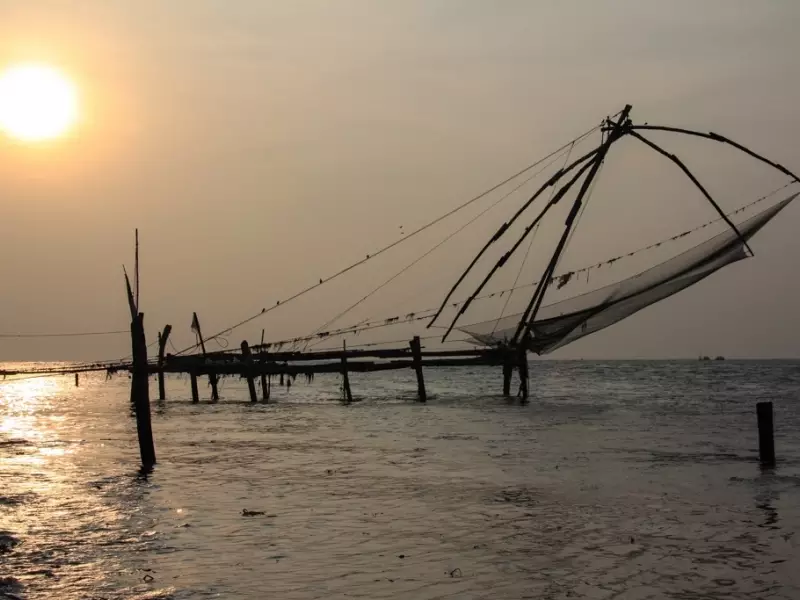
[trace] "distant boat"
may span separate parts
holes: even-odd
[[[709,361],[711,360],[709,356],[702,356],[697,360],[704,361]]]
[[[725,359],[725,357],[720,355],[721,356],[716,356],[715,359],[717,361],[724,361]]]

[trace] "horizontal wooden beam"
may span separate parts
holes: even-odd
[[[198,362],[190,364],[165,364],[162,370],[166,373],[192,373],[196,375],[219,375],[242,376],[275,375],[281,374],[294,375],[329,373],[341,373],[341,357],[339,361],[332,361],[298,364],[267,362],[262,363],[254,362],[248,365],[244,363],[205,363]],[[503,364],[503,356],[497,352],[489,355],[445,358],[438,357],[422,359],[421,367],[455,367]],[[347,364],[349,372],[371,372],[414,368],[414,360],[409,357],[408,359],[376,361],[348,360]],[[158,366],[151,364],[151,372],[158,372]]]
[[[289,352],[259,353],[252,356],[254,362],[258,363],[271,362],[311,362],[329,360],[336,360],[340,362],[343,357],[349,360],[361,358],[387,359],[412,357],[410,348],[391,348],[393,349],[337,350],[314,352]],[[200,355],[176,356],[167,356],[164,363],[168,366],[187,365],[193,366],[210,363],[237,363],[242,361],[241,353],[231,353],[205,356]],[[420,352],[423,358],[435,358],[478,357],[491,356],[499,354],[498,350],[487,348],[472,348],[474,349],[425,351]]]

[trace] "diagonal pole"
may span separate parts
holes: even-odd
[[[712,132],[703,132],[682,128],[644,124],[645,125],[631,125],[628,129],[629,131],[640,130],[662,131],[685,134],[708,139],[729,145],[770,166],[790,177],[796,181],[800,182],[800,178],[782,165],[773,161],[726,137]]]
[[[654,150],[674,162],[687,176],[703,194],[717,212],[726,223],[736,234],[746,249],[753,255],[754,254],[747,241],[736,226],[712,197],[706,189],[697,179],[684,163],[674,154],[670,153],[635,131],[631,130],[628,133]]]
[[[599,146],[574,161],[567,166],[560,169],[533,194],[516,212],[509,221],[505,222],[477,254],[446,295],[437,311],[429,322],[426,328],[430,328],[436,321],[444,309],[452,295],[492,244],[499,240],[528,207],[547,189],[557,183],[564,176],[583,163],[595,156],[599,150]]]
[[[451,332],[459,318],[465,313],[473,301],[484,288],[497,271],[504,266],[517,250],[532,230],[536,227],[552,206],[556,205],[584,173],[593,165],[593,161],[589,161],[581,168],[576,175],[561,188],[557,192],[531,224],[527,226],[515,244],[500,258],[471,295],[462,305],[442,338],[443,343]]]
[[[517,345],[524,330],[523,340],[527,340],[532,330],[532,324],[540,307],[554,271],[566,244],[584,198],[599,170],[612,144],[618,140],[627,132],[628,118],[632,105],[626,105],[615,123],[611,123],[612,127],[605,142],[601,146],[597,154],[593,160],[591,169],[585,178],[575,200],[571,211],[566,219],[564,231],[560,240],[529,304],[522,316],[510,344]],[[523,349],[525,344],[520,344]]]

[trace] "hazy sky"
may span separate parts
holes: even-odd
[[[336,1],[202,0],[0,0],[0,67],[29,59],[54,64],[72,77],[82,92],[82,120],[73,137],[45,147],[24,146],[0,137],[0,279],[0,333],[61,332],[125,329],[129,325],[120,265],[133,265],[133,229],[138,226],[142,242],[142,304],[150,342],[165,323],[173,324],[178,347],[191,342],[191,312],[197,310],[208,333],[225,328],[358,259],[455,206],[631,103],[637,120],[719,131],[800,171],[800,84],[797,77],[799,3],[794,0],[473,1],[469,0]],[[754,240],[755,258],[730,267],[694,288],[555,354],[564,357],[666,357],[711,354],[750,357],[800,356],[797,310],[800,204],[792,205]],[[575,240],[575,265],[594,263],[715,217],[677,171],[626,141],[626,148],[610,159]],[[451,231],[445,226],[333,284],[230,335],[230,342],[258,341],[263,326],[269,339],[309,333]],[[487,222],[436,253],[437,262],[410,272],[360,313],[338,325],[430,307],[498,224],[523,199],[519,196]],[[726,209],[733,209],[787,181],[712,144],[657,138],[685,155]],[[0,340],[0,360],[113,358],[129,352],[128,336],[60,340]]]

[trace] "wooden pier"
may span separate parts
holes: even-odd
[[[207,377],[210,382],[216,382],[223,376],[237,376],[247,380],[250,400],[257,402],[256,380],[261,380],[262,400],[269,401],[271,378],[293,379],[301,375],[311,380],[314,375],[338,373],[342,376],[344,400],[353,401],[349,373],[366,373],[406,369],[413,370],[416,376],[418,399],[423,402],[429,397],[424,378],[424,368],[437,368],[481,366],[503,366],[503,392],[510,396],[511,382],[511,369],[517,366],[518,357],[506,351],[490,348],[480,348],[460,350],[425,350],[419,338],[415,336],[405,348],[371,349],[343,349],[316,351],[289,351],[267,352],[262,345],[251,346],[244,340],[239,351],[210,352],[179,356],[167,354],[157,362],[147,364],[148,375],[157,375],[160,383],[166,374],[187,374],[192,382],[192,400],[197,401],[197,378]]]

